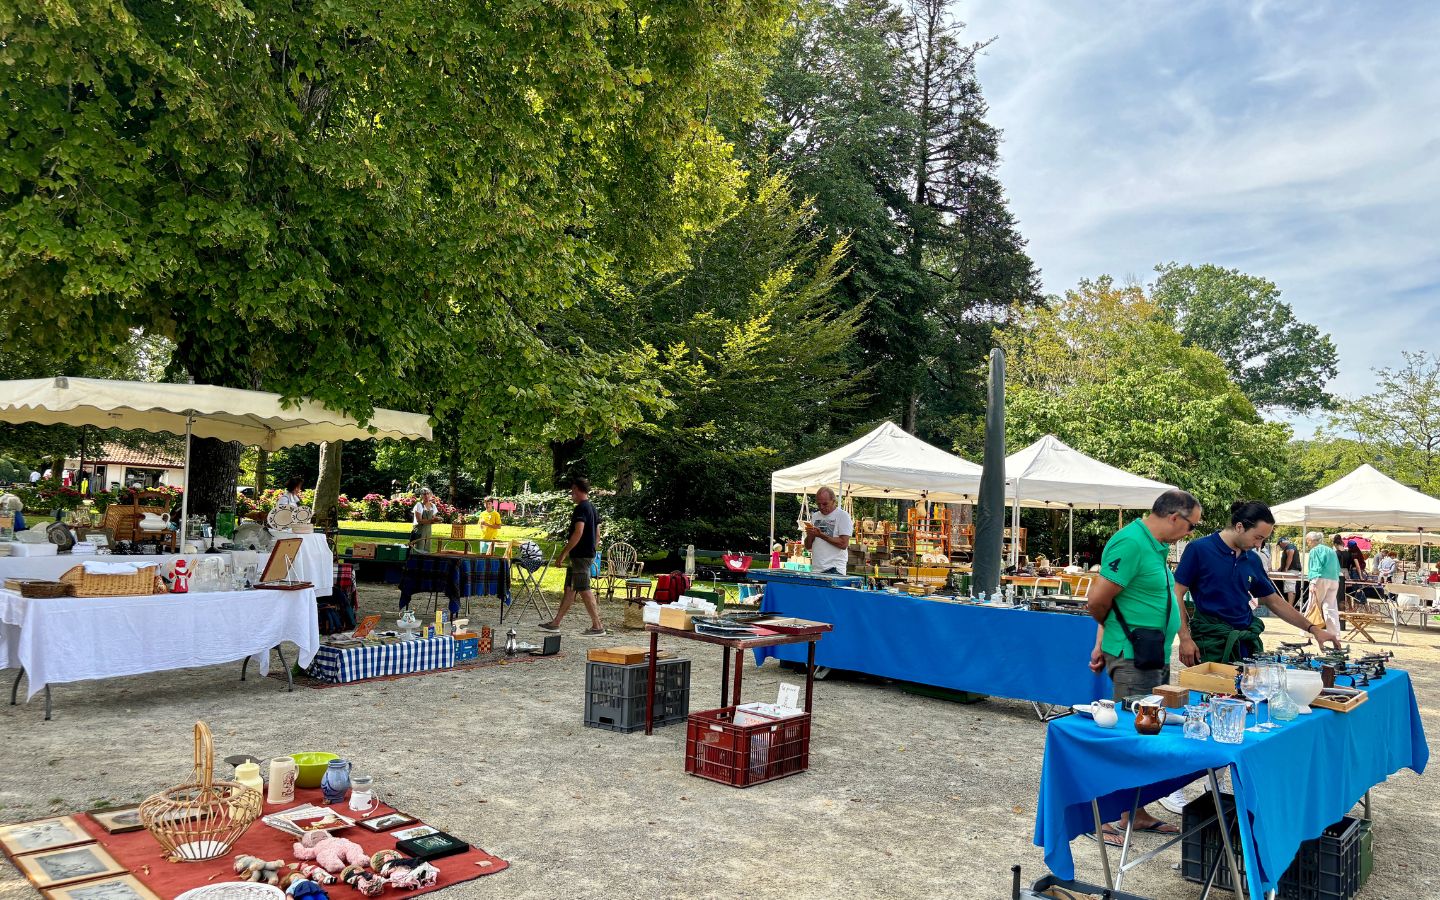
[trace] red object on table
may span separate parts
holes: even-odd
[[[721,695],[721,709],[730,706],[729,666],[731,649],[738,651],[734,676],[733,695],[736,706],[740,703],[744,652],[750,649],[796,643],[808,643],[804,711],[811,713],[814,674],[815,644],[825,632],[834,630],[828,623],[813,623],[824,630],[816,633],[759,635],[736,638],[719,637],[652,624],[644,626],[650,634],[650,648],[647,684],[646,717],[646,735],[653,733],[653,710],[659,635],[664,635],[718,645],[723,648]]]
[[[288,863],[298,861],[292,849],[297,839],[257,820],[225,856],[209,861],[172,863],[167,860],[164,851],[147,830],[111,835],[87,815],[76,815],[76,820],[122,865],[129,869],[134,876],[162,898],[172,898],[192,888],[239,879],[233,870],[234,856],[244,853],[266,860],[282,859]],[[503,870],[510,864],[473,846],[465,853],[433,861],[440,873],[435,886],[402,893],[406,895],[424,894]],[[417,821],[386,832],[370,832],[359,825],[333,833],[357,843],[370,855],[382,849],[394,849],[396,841],[390,833],[427,824]],[[324,805],[321,790],[299,789],[292,803],[264,804],[263,814],[267,815],[307,803]],[[337,883],[326,888],[334,899],[354,893],[350,887]],[[383,804],[368,819],[397,811]],[[337,812],[354,818],[342,802],[334,807]],[[454,834],[459,840],[469,840],[464,834]],[[431,826],[452,834],[441,826]]]

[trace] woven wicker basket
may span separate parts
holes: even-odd
[[[197,721],[194,730],[194,763],[193,782],[168,789],[145,800],[138,809],[141,822],[167,852],[171,862],[203,861],[224,856],[262,813],[262,797],[260,792],[237,783],[213,780],[214,754],[211,732],[205,722]]]
[[[16,591],[26,598],[57,598],[71,595],[71,586],[58,581],[31,579],[9,579],[4,582],[4,588]]]
[[[60,578],[60,582],[72,587],[74,596],[83,597],[143,596],[168,592],[165,584],[158,574],[157,567],[144,567],[134,575],[114,575],[86,574],[83,564],[67,570]]]

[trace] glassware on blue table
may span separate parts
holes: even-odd
[[[1212,698],[1210,706],[1211,727],[1212,735],[1217,742],[1231,744],[1243,743],[1245,730],[1246,704],[1242,700],[1227,698]]]
[[[1189,705],[1184,708],[1185,720],[1183,727],[1183,736],[1188,739],[1201,740],[1206,740],[1210,737],[1211,729],[1207,721],[1209,710],[1207,705]]]
[[[1265,664],[1264,669],[1267,698],[1266,708],[1267,712],[1265,725],[1259,726],[1266,730],[1277,729],[1281,727],[1273,721],[1273,716],[1276,700],[1287,691],[1285,667],[1282,663],[1272,661]]]
[[[1256,724],[1245,730],[1258,733],[1265,730],[1259,723],[1261,704],[1268,696],[1269,688],[1265,671],[1266,667],[1262,663],[1246,662],[1244,667],[1240,683],[1241,690],[1245,697],[1254,703],[1256,712]]]

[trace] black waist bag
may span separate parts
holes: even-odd
[[[1133,661],[1137,670],[1150,671],[1164,668],[1169,662],[1166,643],[1166,633],[1174,604],[1172,597],[1166,609],[1165,627],[1160,629],[1146,627],[1132,629],[1125,620],[1118,603],[1112,605],[1112,610],[1133,650]]]

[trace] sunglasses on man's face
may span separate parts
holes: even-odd
[[[1187,518],[1189,517],[1179,513],[1175,513],[1171,515],[1177,516],[1187,524],[1186,534],[1194,533],[1192,532],[1201,525],[1201,521],[1192,521]]]

